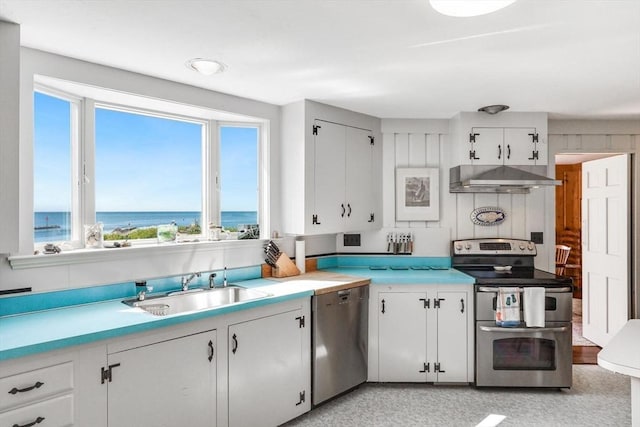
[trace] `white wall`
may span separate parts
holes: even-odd
[[[538,246],[537,267],[546,270],[554,269],[554,253],[555,237],[553,231],[554,216],[546,213],[553,210],[553,189],[535,189],[529,194],[477,194],[449,193],[449,168],[459,164],[459,155],[468,144],[450,130],[450,120],[414,120],[382,119],[383,145],[383,188],[383,230],[376,232],[361,233],[362,247],[343,247],[341,234],[337,237],[338,252],[386,252],[386,232],[413,232],[416,240],[414,256],[450,256],[450,240],[489,237],[508,237],[529,239],[532,231],[544,231],[545,244]],[[440,177],[440,221],[397,221],[395,213],[395,170],[399,167],[439,167]],[[470,219],[471,212],[477,207],[498,206],[506,210],[507,218],[501,225],[488,227],[473,224]],[[529,116],[512,114],[509,118],[509,125],[515,126],[527,121]],[[495,117],[489,116],[492,121],[489,125],[495,126]],[[546,131],[546,117],[542,130]]]

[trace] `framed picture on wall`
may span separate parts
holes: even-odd
[[[401,221],[435,221],[439,220],[439,168],[396,168],[396,220]]]

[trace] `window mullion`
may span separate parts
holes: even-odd
[[[205,186],[207,189],[206,199],[205,197],[208,213],[208,222],[212,223],[216,225],[221,225],[220,206],[220,172],[219,123],[213,119],[208,122],[208,139],[207,143],[208,151],[206,158],[209,166],[205,168],[206,172],[206,181]]]
[[[88,98],[83,101],[83,111],[82,142],[80,148],[80,160],[81,166],[79,203],[81,211],[81,223],[78,230],[82,230],[84,224],[93,224],[96,222],[95,191],[95,100]]]

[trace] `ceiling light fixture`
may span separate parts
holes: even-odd
[[[440,13],[448,16],[459,17],[467,17],[478,16],[494,12],[506,7],[515,2],[517,0],[429,0],[429,2],[434,9]]]
[[[198,72],[204,75],[211,75],[221,73],[226,70],[227,66],[221,62],[215,60],[209,59],[199,58],[195,58],[186,62],[185,65],[190,69]]]
[[[477,112],[484,112],[493,115],[506,110],[510,108],[508,107],[510,106],[498,104],[500,105],[491,105],[479,108]]]

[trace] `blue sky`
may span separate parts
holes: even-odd
[[[96,170],[95,179],[97,211],[201,211],[201,126],[198,124],[96,108]],[[34,205],[35,211],[69,211],[71,196],[69,103],[36,92],[35,99],[35,196]],[[222,210],[257,211],[257,145],[257,128],[222,127],[221,132],[221,188]]]

